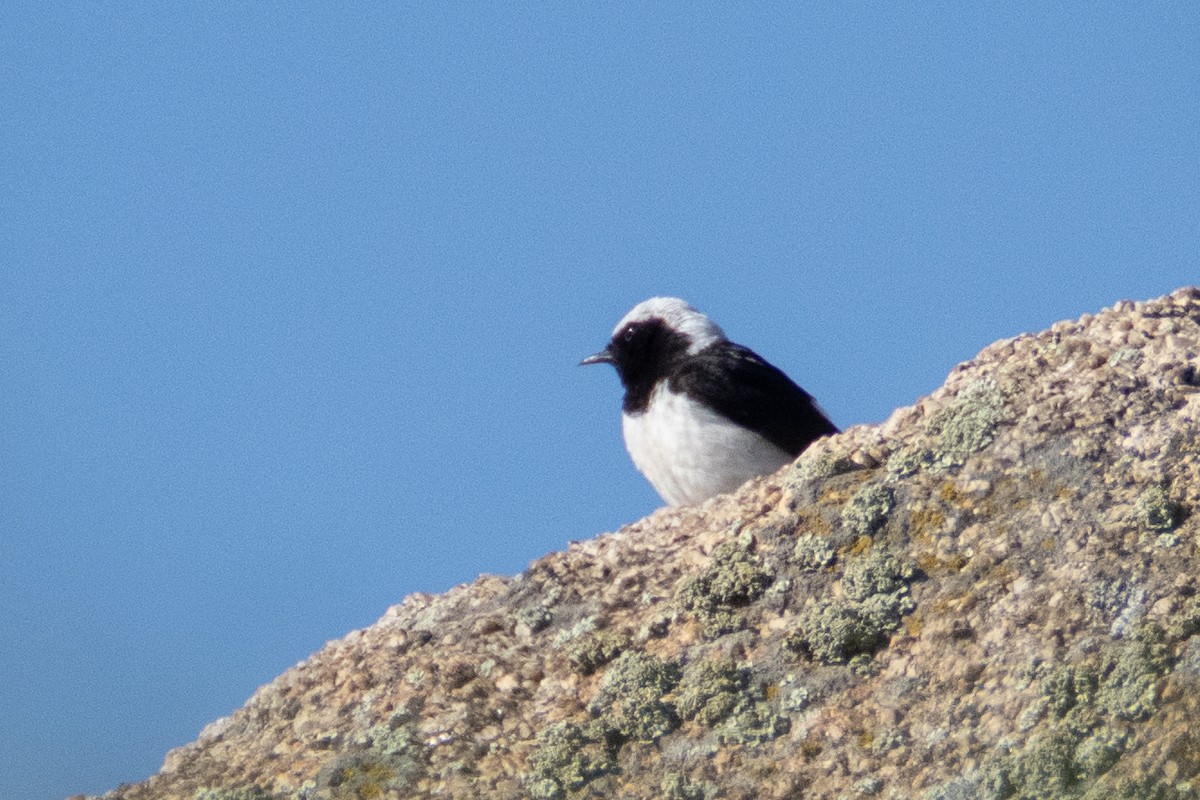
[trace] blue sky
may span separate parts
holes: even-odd
[[[0,14],[0,668],[0,795],[40,799],[104,790],[155,772],[165,754],[327,641],[370,623],[410,591],[441,591],[485,572],[514,574],[539,555],[644,516],[659,502],[625,456],[619,433],[619,386],[610,369],[576,369],[632,304],[654,294],[682,295],[813,392],[841,426],[876,421],[938,387],[951,367],[991,342],[1131,298],[1149,298],[1198,280],[1200,243],[1200,7],[1107,5],[791,4],[717,7],[628,4],[175,4],[10,2]]]

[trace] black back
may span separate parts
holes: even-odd
[[[696,354],[675,360],[669,374],[669,388],[678,393],[685,393],[741,426],[754,431],[792,456],[798,455],[813,441],[822,436],[837,433],[838,429],[817,406],[813,398],[781,371],[747,348],[727,341],[713,344]]]

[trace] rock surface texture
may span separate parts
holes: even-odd
[[[1200,798],[1200,289],[1183,289],[1157,301],[1127,302],[1040,333],[997,342],[953,370],[942,388],[878,426],[859,426],[818,443],[780,473],[693,508],[671,509],[541,559],[515,579],[486,576],[439,596],[411,595],[372,626],[330,644],[258,691],[241,710],[207,727],[196,742],[170,753],[158,775],[107,794],[113,800],[227,800],[379,798],[661,798],[688,800],[771,798]]]

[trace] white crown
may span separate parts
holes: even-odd
[[[689,340],[688,354],[693,354],[716,342],[725,341],[726,337],[722,329],[703,314],[681,299],[672,297],[654,297],[641,302],[628,312],[616,326],[613,332],[614,337],[628,324],[657,318],[661,320],[670,328],[686,336]]]

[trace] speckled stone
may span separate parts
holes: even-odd
[[[515,579],[487,576],[439,595],[412,594],[371,626],[330,644],[255,693],[242,709],[206,727],[196,742],[169,753],[158,775],[107,794],[110,800],[280,798],[722,798],[1197,797],[1200,778],[1200,406],[1200,289],[1186,288],[1158,300],[1130,302],[996,343],[953,370],[942,387],[875,426],[857,426],[814,445],[792,467],[693,508],[670,509],[540,559]],[[864,627],[867,645],[838,650],[820,632],[845,617]]]

